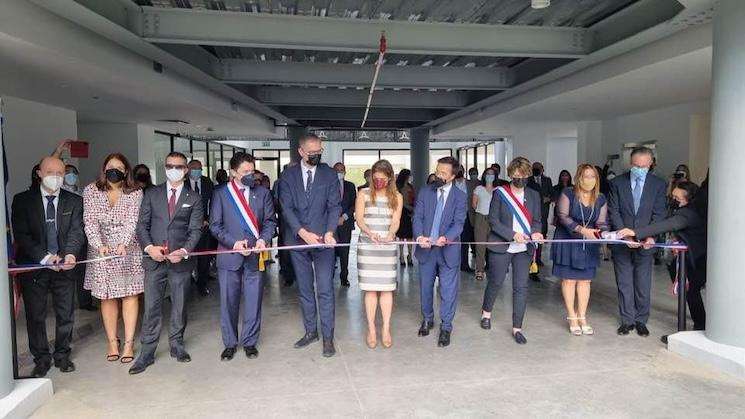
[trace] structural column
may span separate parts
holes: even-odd
[[[745,119],[742,114],[745,104],[745,27],[745,0],[720,0],[716,7],[713,28],[712,98],[711,113],[710,178],[708,214],[708,275],[706,307],[707,312],[706,335],[713,342],[745,348],[745,283],[736,265],[742,256],[743,242],[745,238],[745,219],[741,215],[745,202],[745,196],[739,192],[742,188],[741,180],[735,174],[742,172],[742,163],[745,158]]]
[[[429,128],[415,128],[411,130],[410,141],[410,163],[415,188],[419,188],[425,184],[429,173],[430,161]]]
[[[11,318],[12,314],[10,299],[8,265],[7,241],[4,237],[0,239],[0,399],[8,395],[13,391],[15,384],[13,373],[13,358],[11,328]],[[5,217],[7,209],[5,199],[6,194],[5,189],[5,182],[4,171],[0,170],[0,209],[0,216]],[[4,147],[0,147],[0,162],[4,161]],[[0,124],[2,123],[2,102],[0,99]],[[2,127],[0,126],[0,143],[2,143]]]
[[[306,130],[305,126],[287,126],[287,135],[289,142],[290,160],[293,162],[300,162],[300,156],[298,151],[300,138],[305,134]]]

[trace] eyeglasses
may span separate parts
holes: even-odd
[[[166,164],[165,167],[168,170],[174,169],[183,170],[187,168],[186,166],[182,165],[172,165]]]
[[[324,150],[322,147],[320,150],[316,151],[309,151],[303,150],[305,153],[311,156],[314,155],[323,154]]]

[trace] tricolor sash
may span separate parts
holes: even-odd
[[[230,199],[229,199],[237,213],[245,228],[252,233],[258,241],[260,238],[257,219],[253,211],[250,207],[244,195],[240,191],[234,180],[229,183],[227,189]]]
[[[501,199],[510,209],[516,219],[526,235],[531,236],[531,231],[530,227],[532,223],[532,216],[525,206],[518,200],[511,190],[511,187],[507,186],[501,186],[496,188]]]

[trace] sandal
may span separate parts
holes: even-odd
[[[121,363],[123,364],[127,364],[133,362],[134,358],[134,356],[122,356],[120,360]],[[134,341],[132,340],[128,341],[126,341],[124,342],[125,348],[127,344],[133,344]],[[134,347],[133,349],[133,354],[134,352]]]
[[[484,272],[478,271],[475,273],[475,277],[476,281],[483,281],[484,279]]]
[[[107,361],[110,362],[115,362],[119,360],[120,358],[120,354],[118,353],[115,354],[111,353],[106,356]],[[117,349],[118,351],[121,346],[121,342],[119,338],[109,340],[109,343],[113,343],[116,342],[117,344]]]
[[[580,327],[582,334],[587,335],[593,335],[594,333],[594,329],[590,326],[586,324],[580,324]],[[583,317],[576,318],[582,322],[585,322],[587,318]]]
[[[377,335],[374,335],[371,340],[370,335],[371,334],[368,334],[366,343],[369,349],[375,349],[377,346]]]
[[[392,347],[392,337],[390,333],[389,332],[386,340],[386,334],[383,334],[381,342],[382,342],[382,346],[387,349]]]
[[[569,329],[570,333],[574,336],[581,336],[583,333],[581,327],[577,326],[572,326],[570,322]],[[567,317],[568,322],[569,321],[577,320],[580,318],[574,317]]]

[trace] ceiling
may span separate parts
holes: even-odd
[[[386,33],[387,48],[365,127],[370,129],[407,128],[425,125],[509,90],[668,19],[684,8],[676,0],[552,0],[549,8],[531,9],[530,0],[284,0],[75,0],[115,23],[269,109],[278,125],[296,124],[317,128],[359,128],[362,124],[375,68],[381,31]],[[627,22],[611,22],[620,15]]]

